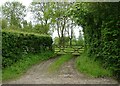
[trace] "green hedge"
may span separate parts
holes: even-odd
[[[99,60],[103,66],[104,68],[108,68],[112,70],[114,75],[120,80],[120,31],[119,26],[120,28],[120,23],[119,19],[120,15],[119,6],[120,6],[118,2],[113,3],[107,2],[108,3],[102,2],[104,3],[100,2],[102,3],[76,3],[75,6],[74,5],[71,11],[70,9],[70,16],[71,14],[74,18],[76,23],[83,26],[84,35],[85,41],[85,49],[90,58],[95,58],[95,60]]]
[[[2,63],[2,67],[4,68],[8,66],[9,66],[14,63],[20,59],[22,59],[23,55],[30,53],[35,53],[42,52],[50,50],[52,50],[52,42],[53,42],[51,37],[49,36],[42,35],[30,33],[25,33],[10,31],[2,31],[2,57],[3,55]]]

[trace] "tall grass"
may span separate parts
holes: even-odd
[[[63,55],[59,57],[56,61],[51,64],[48,70],[50,73],[55,72],[57,72],[62,65],[66,62],[70,60],[72,57],[72,55],[70,54],[65,54],[67,55]]]
[[[97,77],[108,77],[112,76],[112,72],[110,70],[106,69],[104,69],[100,63],[101,62],[96,61],[92,58],[89,58],[86,53],[84,53],[79,57],[77,58],[76,63],[76,67],[78,70],[79,71],[90,76]]]
[[[50,58],[54,57],[55,54],[52,52],[43,52],[45,53],[40,53],[33,55],[35,54],[31,54],[25,55],[23,59],[21,60],[20,60],[11,66],[7,68],[3,69],[2,74],[2,80],[5,81],[11,79],[17,78],[21,76],[23,74],[33,65],[44,60],[46,60]]]

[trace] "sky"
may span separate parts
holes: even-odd
[[[16,1],[20,2],[27,7],[28,7],[33,0],[1,0],[0,2],[0,6],[6,2],[8,1],[13,2],[11,1]],[[79,29],[82,30],[82,27],[76,26],[78,27],[74,28],[75,37],[78,38],[79,36]],[[28,23],[31,19],[31,15],[30,12],[28,12],[26,17],[25,18],[26,21],[27,19]],[[53,35],[52,36],[53,40],[55,37],[58,37],[57,31],[54,31]],[[34,0],[34,1],[35,1],[36,0]],[[83,32],[82,33],[83,35]]]
[[[8,1],[12,2],[13,1],[18,1],[22,3],[24,5],[28,7],[29,5],[33,0],[2,0],[0,1],[0,5],[1,5]]]

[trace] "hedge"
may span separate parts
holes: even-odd
[[[100,61],[104,68],[107,68],[113,71],[114,76],[119,80],[120,80],[120,27],[120,19],[119,3],[115,2],[115,3],[106,2],[108,3],[102,2],[104,3],[76,3],[72,10],[70,10],[70,15],[72,15],[74,17],[75,21],[78,25],[82,25],[84,33],[85,43],[85,50],[86,50],[89,57],[92,58],[94,57],[95,59]]]
[[[46,51],[51,50],[52,50],[52,42],[53,42],[51,37],[49,36],[36,34],[30,33],[15,32],[13,31],[2,31],[2,57],[3,55],[2,63],[2,67],[4,68],[11,65],[12,64],[16,62],[20,59],[22,59],[23,55],[30,53],[37,53]]]

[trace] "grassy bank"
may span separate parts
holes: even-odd
[[[19,77],[27,71],[31,66],[44,60],[46,60],[50,58],[54,57],[55,54],[52,52],[45,52],[43,53],[39,53],[34,55],[32,54],[25,55],[23,59],[21,60],[20,60],[11,66],[7,68],[3,69],[2,74],[2,80],[5,81],[11,79],[18,78]]]
[[[48,70],[50,71],[48,72],[55,72],[59,70],[59,69],[62,65],[63,64],[68,61],[72,58],[72,55],[70,54],[65,54],[67,55],[63,55],[59,57],[56,61],[51,64]]]
[[[77,58],[76,63],[76,67],[78,70],[79,71],[87,75],[95,77],[108,77],[112,76],[112,72],[110,70],[106,69],[104,69],[98,61],[94,61],[94,59],[93,58],[89,58],[86,53],[84,53],[79,57]]]

